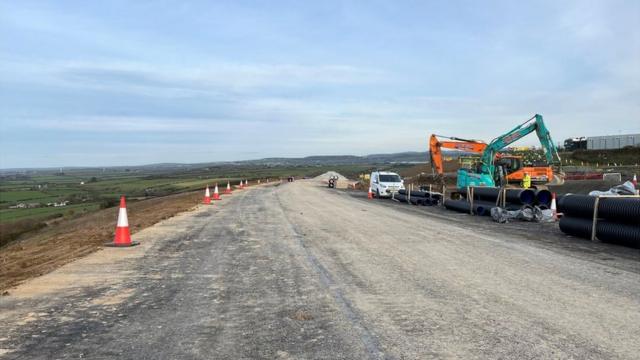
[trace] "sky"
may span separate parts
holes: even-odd
[[[640,132],[640,1],[292,1],[118,1],[0,1],[0,168],[133,165],[170,162],[191,163],[281,157],[426,151],[430,133],[489,141],[538,113],[542,115],[556,143],[569,137]],[[532,134],[518,144],[537,145],[537,139]]]

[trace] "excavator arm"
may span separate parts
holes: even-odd
[[[473,153],[482,153],[488,144],[478,140],[470,140],[454,137],[450,137],[432,134],[430,138],[430,156],[432,169],[440,176],[442,176],[444,172],[442,153],[442,148],[458,150]],[[438,137],[448,139],[448,141],[440,141]]]
[[[545,125],[541,115],[537,114],[535,116],[508,132],[496,138],[489,143],[483,153],[481,158],[482,166],[482,173],[493,176],[496,170],[494,160],[499,151],[520,139],[535,131],[539,139],[542,146],[543,152],[549,165],[560,165],[560,157],[549,132]]]

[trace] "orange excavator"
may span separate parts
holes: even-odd
[[[432,168],[435,172],[439,182],[444,182],[444,167],[442,153],[442,148],[449,149],[453,149],[468,153],[479,154],[485,150],[487,144],[479,140],[470,140],[453,137],[444,136],[432,134],[430,138],[430,161]],[[440,141],[437,137],[448,139],[447,141]]]
[[[471,140],[432,134],[430,138],[430,151],[431,165],[440,183],[444,181],[444,170],[442,152],[441,148],[458,150],[464,152],[474,154],[482,154],[488,145],[480,140]],[[498,153],[495,159],[495,165],[505,170],[507,182],[513,184],[520,184],[524,178],[524,174],[528,173],[531,178],[533,184],[542,185],[550,182],[554,179],[552,167],[548,166],[524,167],[522,156],[517,156]],[[448,139],[445,141],[438,140],[439,138]]]

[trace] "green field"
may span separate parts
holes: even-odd
[[[99,204],[95,203],[90,203],[86,204],[74,204],[63,207],[46,207],[26,209],[0,209],[0,219],[4,222],[11,222],[28,219],[39,220],[43,220],[54,216],[52,215],[66,216],[74,216],[89,212],[94,211],[100,208]]]
[[[227,180],[236,185],[242,178],[252,180],[293,176],[299,177],[308,176],[315,176],[329,170],[334,170],[356,179],[358,173],[369,171],[375,167],[368,165],[308,166],[245,166],[224,165],[216,167],[207,167],[184,170],[174,169],[120,168],[90,169],[36,170],[3,174],[0,178],[0,223],[9,223],[17,220],[46,218],[56,214],[67,215],[71,209],[76,214],[116,205],[120,195],[138,198],[158,197],[181,192],[203,189],[207,185],[218,183],[222,187],[226,186]],[[69,205],[62,207],[47,207],[46,203],[69,201]],[[21,204],[39,204],[39,207],[11,209],[9,207]]]

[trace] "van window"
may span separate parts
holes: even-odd
[[[396,175],[380,175],[380,182],[386,182],[397,183],[401,182],[401,180],[400,176]]]

